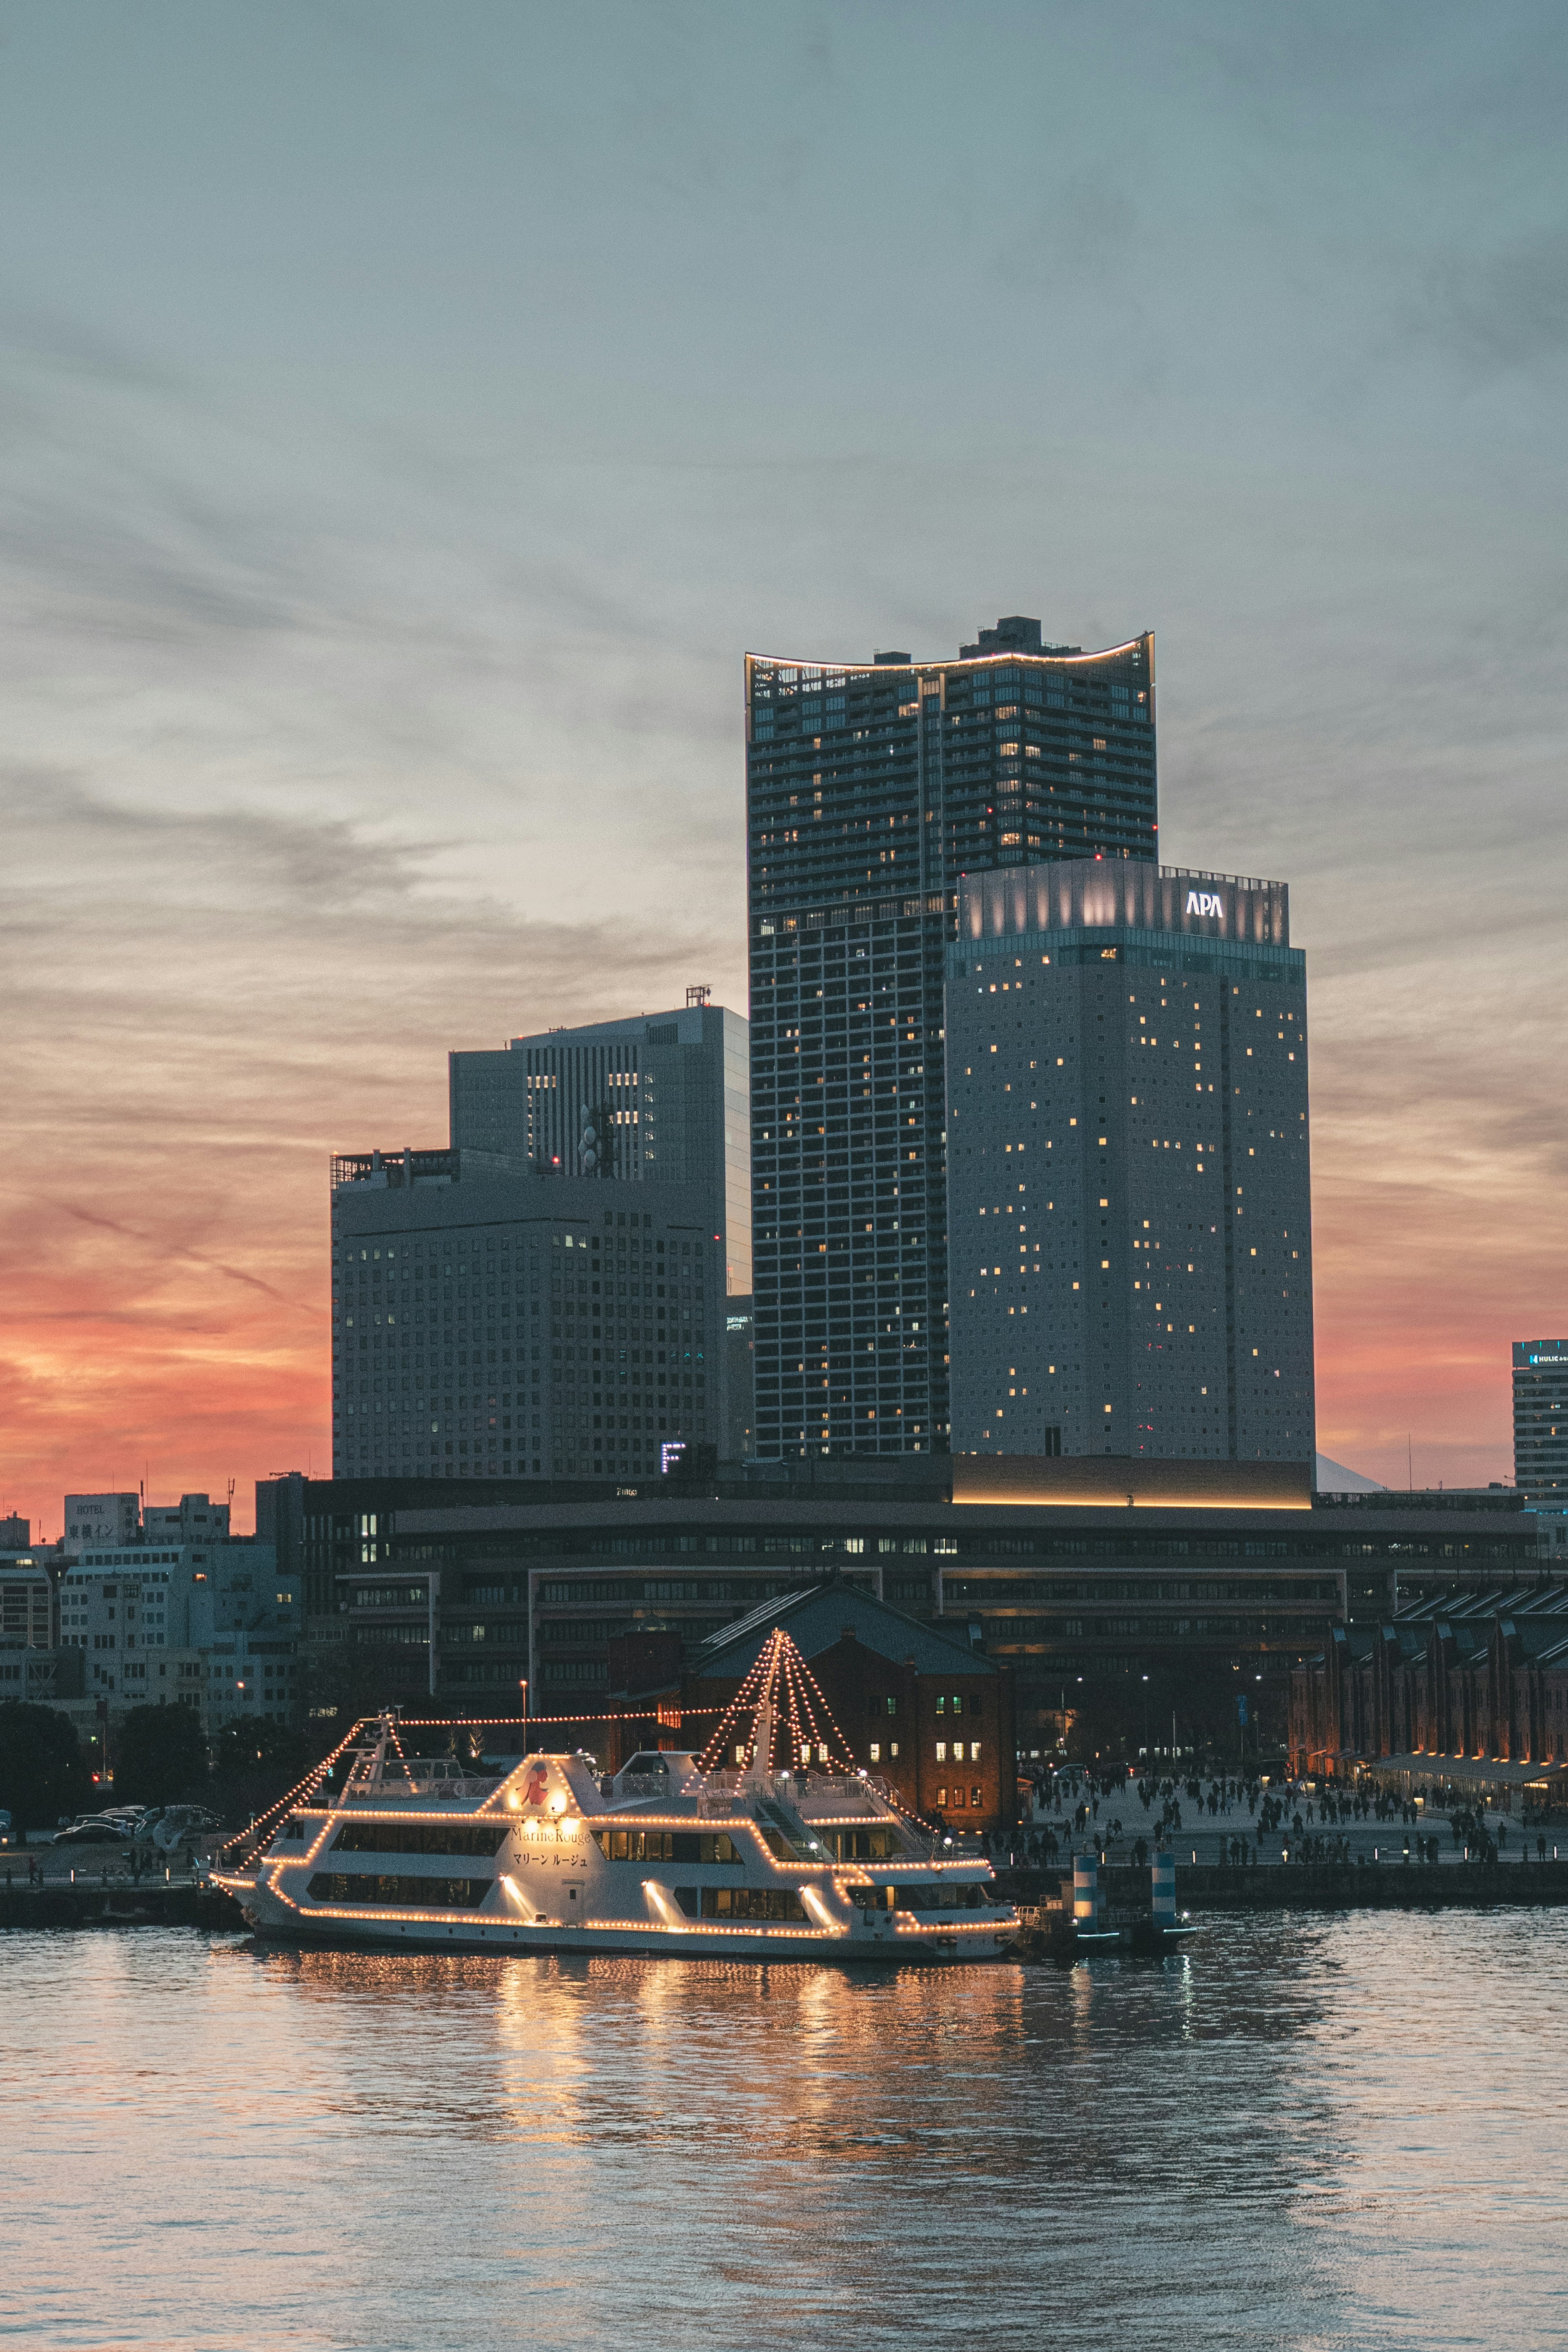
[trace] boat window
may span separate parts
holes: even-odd
[[[837,1860],[880,1860],[903,1856],[908,1851],[898,1832],[890,1828],[858,1828],[822,1832],[824,1842]]]
[[[502,1823],[467,1824],[441,1822],[386,1822],[350,1821],[342,1827],[332,1842],[332,1851],[405,1854],[422,1853],[446,1856],[494,1857],[509,1834]]]
[[[332,1904],[468,1910],[479,1910],[494,1883],[492,1879],[422,1876],[374,1874],[316,1873],[308,1885],[311,1901]]]
[[[731,1839],[724,1833],[661,1832],[605,1828],[591,1832],[602,1853],[612,1861],[659,1860],[710,1864],[737,1863],[743,1859]]]
[[[676,1888],[677,1898],[688,1916],[726,1920],[804,1921],[806,1916],[799,1895],[792,1889],[706,1886],[700,1889]]]
[[[952,1908],[983,1908],[994,1900],[985,1885],[972,1882],[965,1884],[900,1884],[894,1890],[897,1908],[916,1912]]]

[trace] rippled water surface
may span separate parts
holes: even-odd
[[[0,2256],[0,2333],[58,2346],[456,2347],[607,2346],[618,2352],[930,2346],[1398,2347],[1542,2345],[1563,2340],[1568,1916],[1457,1914],[1215,1921],[1179,1961],[884,1975],[677,1963],[295,1955],[240,1940],[152,1930],[5,1937],[6,2242]]]

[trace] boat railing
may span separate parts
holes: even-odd
[[[837,1814],[881,1815],[890,1809],[886,1782],[863,1780],[857,1774],[802,1772],[791,1776],[784,1787],[797,1806],[828,1810]]]
[[[462,1803],[478,1802],[493,1794],[501,1782],[492,1776],[479,1778],[437,1777],[429,1779],[390,1775],[377,1781],[354,1781],[343,1789],[338,1801],[345,1806],[357,1803],[379,1805],[401,1799],[445,1799]]]
[[[624,1799],[645,1798],[666,1798],[677,1793],[670,1777],[668,1773],[625,1773],[620,1777],[618,1793]]]

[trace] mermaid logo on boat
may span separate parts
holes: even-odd
[[[530,1769],[524,1789],[523,1802],[527,1807],[542,1806],[545,1801],[548,1785],[548,1768],[541,1762]]]

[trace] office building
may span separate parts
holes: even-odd
[[[1150,858],[1157,845],[1153,645],[1148,635],[1097,655],[1042,643],[1038,622],[1015,617],[984,633],[954,661],[916,661],[901,652],[835,667],[748,656],[746,672],[756,1452],[763,1457],[943,1452],[949,1446],[947,1233],[942,1038],[944,968],[963,874],[1052,858]]]
[[[29,1549],[31,1522],[20,1515],[11,1514],[0,1518],[0,1554],[23,1552]]]
[[[454,1150],[495,1155],[513,1170],[539,1177],[594,1178],[711,1191],[711,1222],[725,1234],[726,1294],[745,1298],[751,1291],[750,1116],[747,1023],[731,1011],[709,1003],[707,989],[691,988],[683,1009],[519,1036],[497,1051],[453,1052],[449,1056],[450,1142]]]
[[[1190,1718],[1201,1696],[1219,1731],[1235,1725],[1236,1678],[1242,1675],[1282,1736],[1289,1675],[1344,1623],[1384,1619],[1400,1604],[1406,1578],[1439,1574],[1531,1587],[1540,1573],[1530,1519],[1510,1496],[1313,1496],[1305,1464],[1133,1464],[960,1457],[757,1465],[688,1492],[554,1491],[513,1479],[477,1492],[434,1479],[289,1480],[289,1507],[273,1509],[258,1486],[258,1524],[281,1527],[279,1565],[303,1578],[318,1658],[363,1706],[424,1694],[429,1671],[430,1579],[436,1577],[437,1692],[443,1705],[475,1715],[555,1719],[546,1739],[596,1742],[587,1725],[627,1682],[612,1647],[629,1635],[673,1637],[672,1662],[690,1662],[741,1613],[835,1575],[1013,1669],[1020,1751],[1045,1751],[1077,1708],[1154,1701]]]
[[[1305,957],[1290,946],[1285,886],[1131,861],[1042,865],[966,878],[959,887],[958,938],[949,954],[946,1052],[953,1452],[1312,1463],[1315,1444]]]
[[[332,1202],[333,1458],[337,1475],[654,1478],[681,1445],[719,1445],[725,1425],[726,1306],[724,1243],[710,1185],[506,1174],[485,1154],[457,1152],[344,1158],[334,1162]]]
[[[190,1545],[154,1538],[89,1549],[67,1563],[58,1591],[60,1647],[83,1654],[83,1696],[89,1704],[102,1699],[114,1716],[137,1706],[181,1702],[198,1706],[205,1729],[215,1734],[242,1716],[292,1721],[302,1700],[298,1653],[303,1628],[303,1595],[299,1575],[280,1575],[273,1546],[224,1537]]]
[[[0,1645],[47,1650],[54,1645],[54,1583],[45,1556],[14,1555],[0,1560]]]
[[[1568,1339],[1515,1343],[1512,1348],[1512,1385],[1515,1484],[1531,1506],[1550,1513],[1568,1511]]]
[[[206,1543],[228,1537],[230,1530],[230,1508],[228,1503],[215,1504],[205,1492],[183,1495],[177,1506],[143,1505],[142,1515],[142,1541],[163,1545]]]

